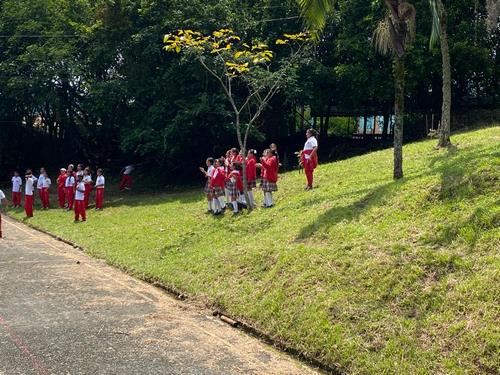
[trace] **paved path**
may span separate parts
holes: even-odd
[[[4,239],[0,241],[0,375],[29,374],[172,374],[315,374],[316,372],[253,338],[198,310],[189,304],[175,300],[161,291],[83,254],[71,247],[4,217]]]

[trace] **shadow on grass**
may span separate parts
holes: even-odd
[[[475,148],[462,150],[450,149],[447,153],[436,156],[429,163],[430,170],[428,175],[440,175],[440,184],[433,190],[429,191],[429,201],[439,201],[440,203],[458,200],[469,199],[492,192],[498,185],[499,181],[498,168],[496,172],[490,161],[500,154],[490,147],[479,149]],[[398,181],[392,181],[367,190],[360,190],[356,194],[363,193],[361,197],[349,205],[334,207],[326,211],[313,221],[301,229],[295,240],[303,240],[311,237],[317,232],[335,225],[343,221],[355,221],[364,213],[374,207],[383,205],[386,198],[391,196],[396,190],[401,188],[409,181],[422,177],[424,173],[418,173]],[[429,239],[430,241],[441,242],[445,240],[449,242],[461,232],[458,228],[462,223],[456,223],[449,228],[444,228],[442,233],[437,233],[435,239]],[[498,218],[479,211],[471,220],[481,226],[488,228],[498,222]],[[475,241],[478,237],[470,234],[471,241]],[[356,193],[349,193],[354,196]]]

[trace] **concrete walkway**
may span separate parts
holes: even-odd
[[[0,239],[0,375],[29,374],[279,374],[315,374],[316,372],[282,353],[202,312],[190,304],[178,301],[152,286],[134,279],[99,261],[90,258],[69,246],[4,217],[4,239]]]

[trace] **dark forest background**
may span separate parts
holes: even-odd
[[[195,167],[202,165],[207,156],[219,156],[236,143],[226,102],[215,81],[197,64],[161,50],[163,35],[180,27],[209,32],[221,27],[229,27],[249,39],[274,40],[284,33],[300,31],[303,27],[296,1],[188,0],[164,1],[144,0],[0,0],[0,177],[3,181],[15,169],[37,168],[43,165],[54,168],[80,162],[116,172],[126,163],[141,163],[141,171],[146,174],[160,170],[155,176],[167,184],[184,183],[200,176]],[[248,145],[260,150],[271,142],[278,143],[287,168],[295,163],[293,152],[302,147],[305,128],[312,124],[321,131],[321,158],[329,161],[391,144],[390,136],[352,138],[357,127],[355,117],[376,114],[390,115],[393,107],[392,59],[376,54],[372,44],[372,34],[385,9],[381,1],[339,0],[334,14],[312,56],[304,60],[296,80],[272,100]],[[452,128],[478,120],[495,119],[500,97],[500,35],[498,26],[492,33],[487,31],[485,1],[455,0],[446,2],[449,16],[448,27],[452,66],[453,119]],[[429,44],[431,20],[428,0],[414,0],[417,11],[417,37],[407,59],[407,108],[410,116],[404,132],[408,140],[428,136],[430,118],[438,123],[441,104],[441,55],[439,49],[431,50]]]

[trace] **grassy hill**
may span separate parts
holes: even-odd
[[[297,172],[281,175],[276,208],[257,210],[249,215],[214,217],[205,214],[206,205],[201,191],[170,194],[113,194],[104,212],[91,212],[88,223],[73,225],[71,214],[56,210],[37,212],[30,223],[78,243],[91,254],[137,275],[159,280],[251,324],[280,342],[324,363],[346,372],[373,374],[498,373],[500,361],[500,320],[498,287],[500,283],[500,126],[454,135],[455,151],[434,150],[435,140],[405,146],[405,180],[394,182],[391,177],[393,151],[387,150],[321,166],[317,171],[318,188],[309,192],[303,191],[305,177]],[[14,217],[23,218],[22,212],[16,212]]]

